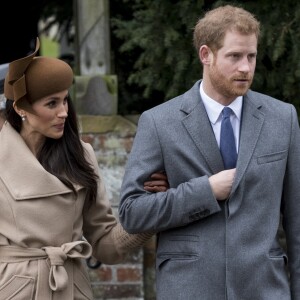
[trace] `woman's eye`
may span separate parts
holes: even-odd
[[[51,107],[55,107],[56,103],[55,101],[50,101],[52,102],[49,102],[48,101],[47,106],[51,108]]]

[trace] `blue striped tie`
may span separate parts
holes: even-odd
[[[224,107],[222,113],[221,133],[220,136],[220,149],[223,160],[225,170],[226,169],[231,169],[236,167],[237,155],[236,147],[235,144],[235,140],[232,125],[230,120],[230,116],[233,112],[231,108],[227,107]]]

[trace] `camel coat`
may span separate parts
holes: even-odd
[[[110,264],[118,263],[124,259],[129,250],[142,245],[152,235],[129,235],[122,228],[113,215],[106,193],[104,184],[100,174],[97,200],[93,203],[87,205],[85,188],[77,185],[78,197],[58,179],[43,168],[29,149],[19,134],[6,121],[0,133],[0,280],[0,300],[51,300],[70,300],[93,299],[92,293],[84,259],[92,255],[103,263]],[[98,172],[98,164],[91,145],[83,143],[87,158]]]

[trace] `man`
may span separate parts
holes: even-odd
[[[126,230],[131,233],[153,231],[158,233],[156,264],[157,299],[250,300],[300,300],[300,135],[296,111],[293,106],[259,93],[249,90],[254,75],[259,34],[259,23],[253,15],[243,9],[227,5],[208,12],[196,25],[194,31],[194,43],[203,67],[203,80],[199,81],[186,93],[143,113],[140,119],[131,154],[127,165],[121,192],[120,220]],[[165,192],[155,194],[143,191],[143,182],[157,169],[166,171],[171,188]],[[277,236],[281,213],[287,241],[287,254],[280,245]],[[230,151],[228,163],[223,147]],[[225,114],[228,109],[232,114],[227,118]],[[231,139],[233,145],[226,145]]]

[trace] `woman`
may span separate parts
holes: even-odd
[[[73,72],[69,65],[59,59],[35,56],[39,48],[39,40],[34,53],[11,63],[5,80],[6,112],[7,119],[0,133],[0,290],[0,299],[44,300],[49,299],[58,300],[93,299],[91,288],[83,259],[92,255],[100,261],[107,264],[113,264],[121,262],[129,251],[140,246],[151,237],[151,233],[139,235],[130,235],[125,232],[113,215],[105,190],[103,180],[98,172],[98,164],[92,148],[89,144],[80,141],[75,113],[67,91],[73,83]],[[156,178],[147,189],[151,191],[164,191],[168,185],[163,175],[156,174]]]

